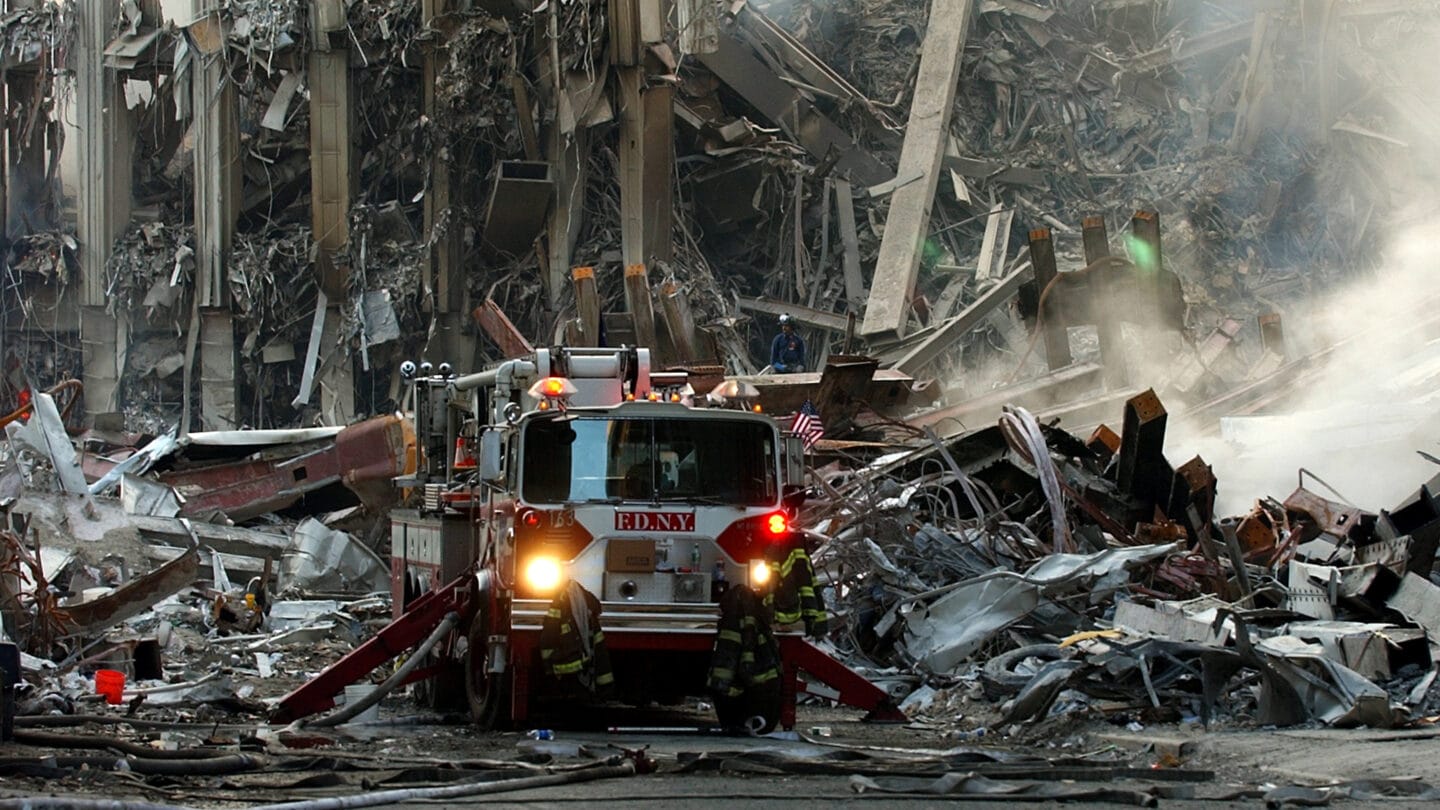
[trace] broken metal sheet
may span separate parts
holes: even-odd
[[[39,393],[34,396],[31,418],[24,422],[14,421],[5,426],[8,437],[13,446],[23,447],[49,460],[65,492],[89,495],[89,488],[82,471],[76,450],[68,435],[53,398],[50,394]]]
[[[176,429],[172,428],[169,432],[154,439],[129,457],[114,466],[93,484],[89,488],[90,495],[102,495],[127,476],[139,476],[149,471],[156,462],[167,457],[179,447]]]
[[[324,290],[317,290],[317,300],[311,328],[309,342],[301,380],[297,394],[290,404],[295,409],[308,404],[312,395],[316,369],[318,364],[325,330],[326,312],[328,305],[328,299]]]
[[[402,333],[392,301],[391,292],[387,289],[365,292],[363,299],[364,332],[363,336],[367,346],[373,346],[401,339]]]
[[[307,518],[295,528],[291,545],[282,556],[279,568],[280,590],[295,588],[305,591],[347,591],[384,592],[390,588],[388,563],[347,533],[331,529],[313,518]]]
[[[172,552],[188,550],[195,542],[224,551],[259,558],[276,556],[288,546],[288,538],[283,534],[208,523],[190,523],[184,520],[126,514],[116,499],[99,498],[87,503],[73,496],[27,491],[11,508],[15,514],[24,516],[42,547],[72,547],[77,543],[101,543],[109,541],[115,532],[138,533],[139,539],[152,547],[169,546]]]
[[[311,428],[256,430],[237,430],[194,432],[187,435],[185,444],[204,447],[231,447],[235,448],[267,446],[305,443],[337,436],[345,427],[326,426]]]
[[[261,122],[261,126],[276,132],[284,131],[290,107],[300,88],[302,79],[301,75],[298,71],[287,73],[281,80]]]
[[[335,600],[287,600],[274,602],[270,607],[266,619],[266,627],[273,632],[284,632],[316,624],[322,619],[332,616],[340,611],[340,603]]]
[[[1289,567],[1286,602],[1287,609],[1315,619],[1330,620],[1335,618],[1334,603],[1338,595],[1339,572],[1337,568],[1292,561]]]
[[[1402,664],[1402,648],[1424,638],[1424,630],[1398,627],[1389,624],[1342,621],[1311,621],[1307,622],[1293,622],[1281,628],[1282,638],[1290,637],[1318,645],[1320,654],[1353,670],[1365,678],[1376,679],[1388,679]],[[1257,648],[1270,652],[1270,645],[1276,638],[1257,641]],[[1425,659],[1414,663],[1429,665],[1428,654],[1422,644],[1421,655]]]
[[[163,599],[190,585],[194,580],[199,569],[200,559],[198,549],[193,547],[180,557],[145,575],[134,579],[101,598],[64,608],[73,624],[71,635],[91,635],[145,612]]]
[[[153,28],[137,33],[125,33],[115,39],[104,49],[104,60],[106,67],[118,70],[131,70],[149,58],[149,52],[161,36],[162,30]]]
[[[1440,662],[1440,589],[1428,580],[1413,573],[1406,573],[1395,593],[1385,602],[1389,607],[1425,630],[1429,639],[1433,656]]]
[[[1005,705],[1002,723],[1021,723],[1044,717],[1059,695],[1077,674],[1086,668],[1086,662],[1074,660],[1056,660],[1045,663],[1015,697]]]
[[[122,508],[129,514],[144,515],[159,517],[174,517],[179,514],[181,506],[178,496],[171,487],[139,476],[126,474],[122,477],[120,487],[120,500]]]
[[[264,574],[267,560],[257,557],[219,552],[204,546],[199,551],[200,559],[200,579],[213,581],[217,559],[225,572],[233,572],[238,576],[248,578]],[[151,560],[162,564],[172,562],[187,553],[182,549],[164,546],[148,546],[145,550],[145,556]]]
[[[998,632],[1035,611],[1046,598],[1083,590],[1103,578],[1149,562],[1157,561],[1177,550],[1177,545],[1161,544],[1107,550],[1090,555],[1054,554],[1040,560],[1023,575],[1005,571],[996,572],[959,584],[930,604],[914,608],[906,618],[905,645],[910,654],[932,673],[949,672],[969,657]]]
[[[1326,657],[1317,643],[1315,651],[1297,648],[1279,654],[1267,652],[1257,641],[1257,647],[1296,693],[1311,717],[1332,725],[1342,727],[1364,726],[1372,728],[1391,728],[1402,719],[1392,707],[1388,693],[1365,677],[1345,666]]]
[[[1233,625],[1227,620],[1215,626],[1219,609],[1229,606],[1219,600],[1207,596],[1184,602],[1161,602],[1152,607],[1128,600],[1117,602],[1113,623],[1115,627],[1141,634],[1181,641],[1224,647],[1233,633]]]

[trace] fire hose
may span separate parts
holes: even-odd
[[[339,725],[353,718],[377,703],[402,683],[425,660],[429,653],[455,626],[459,620],[458,614],[452,611],[446,614],[441,622],[397,671],[381,684],[373,689],[365,698],[348,704],[342,709],[332,714],[307,723],[310,727],[329,727]]]

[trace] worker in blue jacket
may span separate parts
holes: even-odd
[[[772,342],[770,364],[776,373],[797,373],[805,371],[806,350],[804,342],[800,335],[795,331],[793,317],[783,313],[779,318],[781,333],[777,335]]]

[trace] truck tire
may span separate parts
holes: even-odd
[[[484,730],[499,730],[507,728],[510,723],[509,687],[510,673],[487,673],[487,646],[490,633],[488,610],[482,607],[472,619],[467,639],[468,644],[465,656],[464,673],[465,693],[472,722]]]
[[[752,686],[738,697],[721,697],[716,699],[714,704],[719,722],[725,730],[735,732],[750,732],[756,734],[768,734],[774,730],[780,719],[783,697],[779,678],[765,683]],[[759,718],[752,727],[752,718]]]
[[[465,677],[464,664],[432,651],[427,657],[425,666],[437,666],[437,673],[430,678],[416,683],[414,693],[417,703],[423,707],[442,712],[462,709],[460,696]]]

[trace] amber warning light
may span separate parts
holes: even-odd
[[[575,384],[562,376],[549,376],[535,380],[535,384],[530,386],[530,399],[540,399],[540,409],[549,409],[549,402],[555,399],[562,401],[575,395]]]

